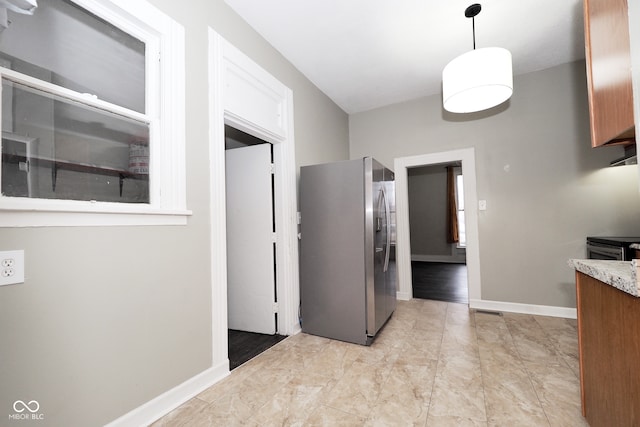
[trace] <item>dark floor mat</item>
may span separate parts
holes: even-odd
[[[228,346],[230,370],[232,370],[278,343],[286,337],[282,335],[270,335],[234,330],[228,330]]]

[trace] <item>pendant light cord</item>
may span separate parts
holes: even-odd
[[[473,47],[474,51],[476,49],[475,28],[475,16],[479,14],[481,10],[481,5],[477,3],[470,5],[465,11],[465,17],[470,18],[472,18],[472,22],[473,42]]]
[[[473,40],[473,48],[475,51],[476,47],[475,30],[475,17],[472,17],[472,22]]]

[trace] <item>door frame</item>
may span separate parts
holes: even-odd
[[[465,224],[467,236],[467,260],[469,303],[470,307],[474,307],[474,303],[481,300],[481,284],[478,225],[478,203],[476,183],[475,150],[471,148],[419,155],[394,159],[394,164],[396,183],[396,223],[398,285],[397,298],[403,300],[409,300],[413,298],[412,285],[410,236],[409,219],[408,169],[417,167],[454,162],[461,162],[464,179],[463,183],[465,203]]]
[[[272,144],[275,168],[275,183],[274,196],[276,231],[276,287],[278,303],[278,314],[277,327],[280,334],[292,335],[300,331],[298,317],[299,295],[297,223],[297,180],[294,144],[293,92],[209,27],[209,97],[210,215],[212,342],[212,362],[214,367],[226,363],[228,368],[227,305],[226,208],[225,167],[225,123]],[[277,108],[277,126],[272,126],[260,118],[262,103],[252,102],[252,94],[260,97]],[[241,90],[233,92],[232,84],[243,86]],[[230,82],[231,71],[235,80]]]

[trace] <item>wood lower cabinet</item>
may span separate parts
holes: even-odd
[[[635,135],[629,28],[627,0],[584,0],[585,46],[592,147],[615,143],[635,143]]]
[[[577,271],[576,275],[578,323],[582,408],[583,414],[591,427],[611,427],[640,426],[640,299]]]

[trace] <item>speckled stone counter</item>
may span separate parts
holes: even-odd
[[[636,297],[640,297],[640,285],[638,282],[638,260],[626,261],[613,261],[585,259],[574,259],[569,261],[569,265],[578,271],[587,275]]]

